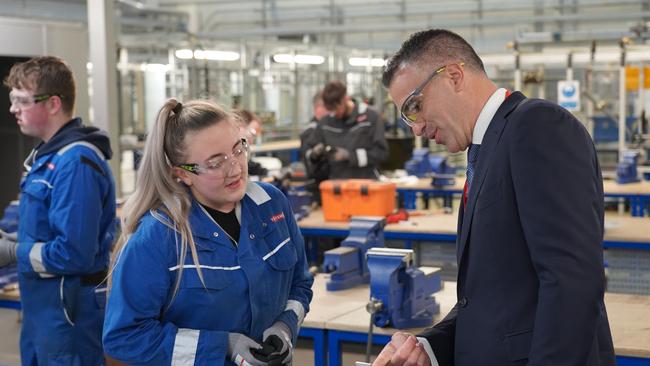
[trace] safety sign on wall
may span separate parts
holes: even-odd
[[[580,86],[579,81],[573,80],[567,80],[563,81],[558,81],[558,104],[568,110],[573,111],[579,111],[581,106],[580,105]]]

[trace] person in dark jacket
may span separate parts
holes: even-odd
[[[113,240],[116,206],[114,181],[107,161],[112,155],[107,134],[93,127],[85,127],[80,118],[73,118],[75,99],[75,82],[72,72],[63,60],[53,57],[38,57],[13,66],[4,84],[10,88],[11,112],[15,117],[22,133],[42,140],[25,161],[26,175],[21,185],[19,230],[13,241],[4,236],[0,241],[0,267],[17,262],[23,317],[20,344],[22,365],[103,365],[103,355],[101,339],[105,297],[105,286],[100,286],[106,277],[110,248]]]
[[[300,138],[301,142],[300,151],[306,170],[309,180],[307,188],[313,195],[315,200],[320,204],[320,193],[319,186],[320,182],[329,178],[330,173],[328,160],[323,150],[320,155],[316,154],[312,154],[312,150],[318,143],[318,137],[317,130],[319,122],[327,113],[322,100],[322,91],[319,91],[313,98],[313,116],[306,129],[301,133]]]
[[[311,150],[311,154],[326,154],[330,165],[330,179],[364,178],[373,179],[379,178],[378,165],[388,158],[388,146],[385,137],[383,124],[378,113],[366,104],[353,101],[347,94],[346,85],[339,81],[334,81],[327,84],[324,88],[322,94],[323,103],[328,112],[322,119],[316,130],[316,144]]]
[[[458,219],[457,252],[458,271],[457,303],[443,320],[417,337],[403,332],[396,333],[373,365],[499,366],[504,365],[553,366],[610,366],[616,363],[604,299],[605,282],[602,245],[604,221],[602,177],[593,141],[581,122],[565,109],[546,100],[528,99],[521,93],[500,88],[487,77],[482,61],[470,45],[460,36],[447,30],[433,29],[413,34],[389,61],[382,80],[401,113],[402,121],[410,127],[416,136],[424,136],[446,146],[450,152],[468,150],[467,179]]]

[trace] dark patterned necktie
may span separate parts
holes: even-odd
[[[468,194],[471,187],[472,182],[474,174],[474,170],[475,170],[478,159],[480,147],[482,145],[471,144],[468,150],[468,155],[467,174],[467,188]]]

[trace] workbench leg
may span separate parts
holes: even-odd
[[[638,217],[643,216],[643,204],[641,199],[637,197],[633,197],[631,198],[630,199],[630,210],[633,217]]]
[[[290,152],[290,161],[293,162],[291,163],[300,161],[300,158],[299,149],[291,149]]]
[[[329,366],[342,366],[342,355],[341,342],[345,341],[362,344],[366,344],[368,336],[366,333],[349,332],[345,331],[329,330],[327,332],[328,354]],[[375,334],[373,337],[373,345],[385,345],[390,342],[391,336]]]
[[[299,333],[299,337],[313,338],[314,366],[325,366],[327,361],[326,356],[326,330],[322,329],[314,328],[302,327]]]
[[[406,209],[410,209],[412,210],[416,208],[417,191],[409,191],[404,193],[404,205]]]
[[[342,362],[342,356],[340,343],[339,336],[339,332],[337,331],[328,330],[327,335],[328,341],[327,339],[328,353],[328,366],[341,366]]]
[[[443,207],[445,212],[449,212],[449,213],[453,212],[453,197],[450,193],[449,195],[444,195],[443,198]]]
[[[307,260],[309,265],[317,265],[318,255],[318,239],[314,237],[308,236],[304,236],[304,240],[305,244]]]

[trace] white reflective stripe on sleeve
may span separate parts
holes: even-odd
[[[43,273],[47,272],[42,262],[42,248],[44,245],[44,243],[35,243],[29,253],[30,262],[34,271],[39,273]]]
[[[91,143],[86,141],[78,141],[69,144],[58,150],[57,155],[62,155],[66,153],[66,152],[74,147],[79,145],[84,146],[90,149],[102,160],[106,160],[105,157],[104,153],[97,147]]]
[[[423,337],[417,337],[417,339],[421,345],[422,345],[430,360],[431,366],[439,366],[439,364],[431,347],[427,339]]]
[[[46,185],[49,189],[53,189],[53,185],[49,182],[47,180],[41,179],[35,179],[30,182],[35,183],[40,183]]]
[[[177,332],[174,345],[172,357],[172,365],[194,365],[200,332],[199,330],[187,329],[180,328]]]
[[[286,244],[290,241],[290,238],[287,238],[279,244],[270,252],[263,257],[264,262],[265,261],[270,257],[273,255]]]
[[[363,167],[367,166],[368,162],[367,155],[367,151],[364,149],[356,149],[356,153],[359,167]]]
[[[301,325],[304,319],[305,315],[305,310],[303,306],[299,301],[293,300],[288,300],[285,308],[284,311],[290,310],[294,312],[296,315],[298,319],[298,325]]]

